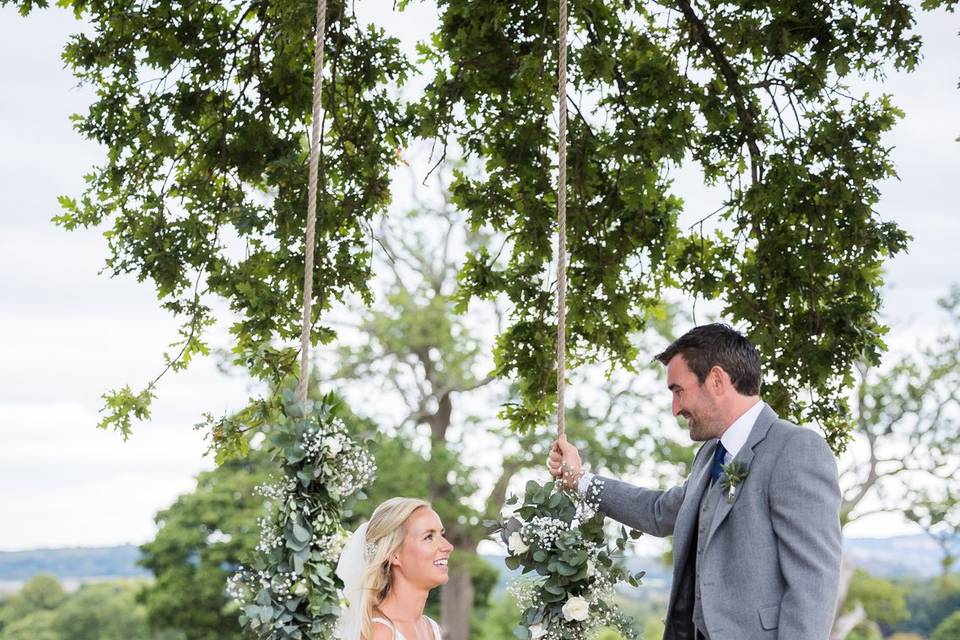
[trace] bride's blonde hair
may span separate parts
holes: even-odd
[[[367,526],[366,541],[370,560],[362,578],[361,637],[369,640],[372,636],[373,618],[377,609],[389,593],[393,585],[393,577],[390,560],[401,548],[405,537],[406,521],[420,507],[431,507],[430,503],[416,498],[395,497],[385,501],[376,508]]]

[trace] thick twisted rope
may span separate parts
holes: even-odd
[[[302,405],[306,404],[309,382],[310,365],[309,360],[314,259],[315,255],[315,236],[320,132],[321,92],[326,19],[326,0],[318,0],[316,26],[313,87],[312,124],[310,144],[307,225],[306,231],[301,346],[300,378],[297,390],[298,399]]]
[[[559,63],[558,86],[559,120],[559,153],[558,200],[558,279],[557,298],[558,320],[557,349],[557,428],[559,440],[565,440],[565,326],[566,304],[566,150],[567,112],[566,87],[567,47],[566,43],[567,29],[567,0],[560,0],[559,13]]]

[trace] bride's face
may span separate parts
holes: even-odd
[[[395,571],[399,572],[411,583],[426,590],[446,583],[449,579],[447,561],[454,547],[443,537],[444,530],[439,516],[429,507],[419,507],[406,521],[406,531],[403,544],[393,563]]]

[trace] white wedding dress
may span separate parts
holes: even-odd
[[[371,621],[383,624],[394,630],[396,640],[406,640],[404,636],[397,630],[394,627],[390,621],[381,617],[374,617]],[[425,616],[433,631],[434,640],[442,640],[442,637],[439,626],[436,622],[427,616]]]

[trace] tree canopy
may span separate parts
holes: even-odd
[[[570,129],[568,228],[570,250],[569,343],[574,362],[603,358],[630,368],[638,355],[629,339],[668,287],[678,287],[691,296],[722,300],[725,317],[746,326],[767,367],[765,398],[781,413],[821,421],[835,450],[844,447],[847,425],[842,393],[849,380],[851,355],[877,360],[884,330],[876,318],[881,263],[906,246],[906,233],[876,216],[877,182],[894,173],[882,136],[900,114],[887,98],[851,97],[842,83],[853,75],[881,76],[887,65],[910,69],[916,64],[920,42],[910,31],[913,10],[903,2],[763,2],[646,3],[579,1],[571,4],[571,79],[567,97],[575,113]],[[499,340],[498,370],[521,378],[525,404],[507,414],[521,425],[543,421],[551,411],[552,301],[542,277],[551,255],[555,198],[551,178],[554,147],[552,72],[556,64],[555,2],[484,3],[441,1],[441,24],[427,53],[439,70],[418,110],[419,135],[457,141],[459,149],[482,168],[475,173],[462,172],[453,187],[456,202],[469,212],[474,226],[490,226],[509,236],[506,265],[482,251],[475,253],[462,274],[466,296],[506,294],[514,305],[513,322]],[[698,166],[706,183],[721,187],[715,211],[687,230],[677,227],[683,196],[672,186],[671,173],[680,165]]]
[[[921,49],[909,4],[876,0],[667,3],[584,0],[571,3],[569,173],[569,351],[573,364],[595,360],[632,369],[640,355],[630,338],[670,287],[692,297],[720,300],[725,318],[742,326],[764,354],[766,399],[782,414],[822,424],[834,449],[842,449],[850,429],[843,397],[854,359],[877,362],[885,329],[877,317],[882,263],[907,245],[906,232],[875,214],[879,181],[895,174],[884,136],[900,114],[887,96],[854,95],[844,84],[855,77],[881,78],[887,68],[913,69]],[[167,356],[167,368],[179,369],[206,351],[212,299],[225,298],[233,312],[234,360],[257,376],[275,380],[294,369],[303,255],[313,4],[294,0],[157,2],[73,0],[68,5],[90,25],[89,35],[74,35],[63,56],[80,81],[96,89],[97,100],[75,120],[78,132],[106,147],[106,162],[92,169],[81,198],[65,197],[57,222],[66,228],[101,226],[109,239],[108,274],[130,273],[154,285],[162,306],[182,320],[182,337]],[[500,233],[504,245],[474,250],[460,274],[462,305],[474,297],[507,296],[513,309],[497,348],[496,373],[518,380],[522,400],[503,411],[519,431],[545,422],[554,409],[552,284],[548,272],[554,223],[554,89],[556,6],[547,1],[492,2],[438,1],[439,26],[414,62],[376,25],[361,24],[347,2],[329,2],[313,339],[329,340],[334,332],[317,318],[351,291],[369,299],[370,221],[390,204],[389,176],[400,149],[423,139],[466,161],[453,186],[454,202],[469,214],[471,225]],[[673,180],[679,168],[696,172],[718,193],[714,210],[687,229],[677,223],[685,203]],[[133,418],[147,418],[155,384],[111,391],[103,424],[129,434]],[[405,99],[397,89],[417,70],[430,80],[423,95]],[[17,1],[24,13],[46,2]]]

